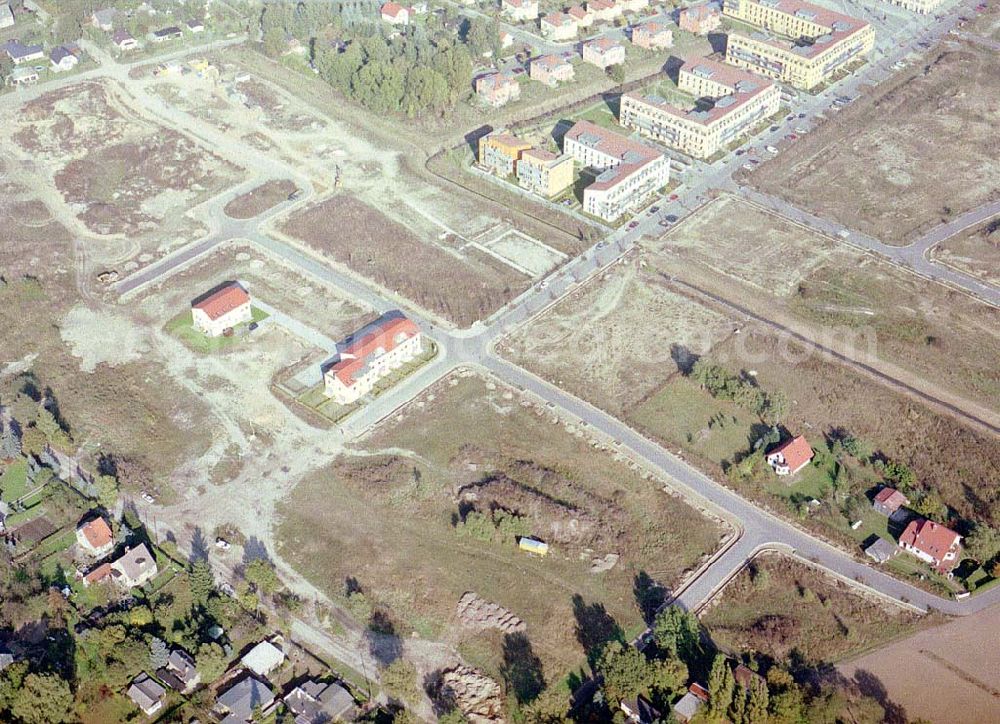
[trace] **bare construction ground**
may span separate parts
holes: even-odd
[[[165,238],[180,225],[174,220],[188,209],[234,182],[238,172],[235,168],[181,134],[144,118],[142,109],[135,108],[114,84],[86,83],[51,92],[25,105],[16,116],[6,120],[12,141],[8,148],[13,157],[21,160],[27,177],[41,182],[41,191],[54,190],[89,231],[105,235],[126,234],[133,236],[156,229]]]
[[[752,176],[753,186],[891,244],[904,244],[930,227],[1000,196],[995,180],[1000,174],[1000,144],[996,132],[1000,111],[995,99],[1000,91],[1000,56],[993,50],[974,43],[947,41],[929,53],[924,61],[872,90],[843,110],[774,159],[762,164]]]
[[[884,692],[892,701],[905,702],[905,707],[899,707],[897,721],[920,719],[935,722],[955,722],[956,716],[966,722],[988,722],[1000,720],[1000,693],[996,673],[1000,668],[1000,608],[994,607],[981,612],[920,633],[838,666],[840,673],[855,680],[870,693]]]
[[[283,228],[284,232],[364,276],[463,327],[487,316],[526,288],[530,282],[530,276],[446,231],[437,239],[416,236],[412,225],[391,219],[373,207],[351,196],[336,195],[293,216]],[[426,228],[428,222],[417,219],[416,229]]]
[[[464,373],[444,379],[374,433],[362,455],[343,458],[306,478],[288,499],[280,529],[280,553],[322,590],[341,600],[352,587],[359,588],[373,607],[383,609],[396,635],[443,638],[476,665],[501,678],[504,667],[505,632],[457,617],[457,606],[467,591],[499,606],[524,623],[531,650],[543,660],[545,681],[557,681],[584,660],[584,652],[620,628],[635,632],[642,620],[633,595],[633,580],[641,570],[669,587],[718,545],[720,529],[707,518],[587,441],[582,431],[560,425],[551,414],[492,381]],[[543,559],[518,551],[514,533],[536,535],[553,548]],[[477,514],[499,520],[494,510],[522,516],[501,529],[472,523]]]
[[[224,211],[228,216],[238,219],[248,219],[258,216],[289,197],[297,188],[293,181],[283,179],[281,180],[271,180],[232,200],[225,206]]]
[[[875,355],[874,363],[895,377],[915,382],[989,420],[1000,408],[1000,375],[993,352],[1000,343],[1000,314],[995,308],[846,246],[735,197],[724,196],[705,207],[658,242],[648,242],[650,263],[668,274],[792,328],[803,335],[863,360]]]
[[[924,620],[921,615],[872,596],[867,596],[839,579],[789,557],[766,553],[756,558],[724,588],[700,618],[714,641],[725,648],[737,653],[754,652],[784,661],[795,650],[807,661],[816,663],[837,661],[855,652],[869,648],[913,630]]]
[[[994,285],[1000,285],[1000,218],[995,218],[978,226],[958,234],[936,245],[930,252],[933,259]]]
[[[627,411],[660,386],[689,354],[704,354],[734,329],[734,321],[706,306],[693,302],[670,289],[655,271],[642,267],[633,257],[607,270],[597,283],[588,284],[561,301],[544,315],[518,330],[503,342],[504,354],[537,373],[617,414]]]

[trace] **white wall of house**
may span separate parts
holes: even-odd
[[[368,367],[364,374],[356,376],[353,385],[346,386],[331,369],[324,374],[325,394],[339,404],[345,405],[353,403],[370,392],[378,381],[393,371],[420,354],[422,350],[422,335],[418,334],[398,344],[390,351],[377,350],[367,360]]]
[[[251,303],[249,301],[241,305],[213,320],[202,310],[198,308],[192,308],[193,326],[198,330],[210,337],[216,337],[222,335],[226,329],[248,322],[252,319]]]

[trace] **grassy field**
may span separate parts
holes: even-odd
[[[0,477],[0,500],[8,503],[18,499],[27,492],[27,461],[23,459],[19,459],[7,466]]]
[[[833,662],[917,629],[923,621],[919,615],[883,602],[864,597],[844,583],[792,559],[776,555],[765,555],[757,558],[724,589],[717,600],[701,618],[716,644],[734,651],[755,652],[778,659],[784,659],[795,650],[810,662]]]
[[[893,244],[904,244],[934,225],[1000,196],[993,179],[1000,175],[1000,159],[994,139],[1000,110],[992,100],[1000,89],[1000,59],[994,50],[964,41],[954,48],[949,42],[931,50],[926,59],[856,101],[818,129],[798,141],[774,159],[761,164],[752,177],[752,183],[761,190],[781,196],[802,207]],[[877,124],[864,121],[874,113],[881,119]],[[850,178],[851,184],[840,184],[836,180]]]
[[[231,336],[223,336],[211,337],[194,328],[191,311],[187,310],[177,315],[165,325],[165,331],[175,336],[191,349],[197,352],[208,354],[224,351],[243,341],[249,324],[261,322],[270,315],[257,307],[251,306],[251,322],[238,325]]]
[[[244,194],[233,199],[225,206],[224,211],[228,216],[238,219],[248,219],[259,215],[281,202],[286,200],[297,188],[294,182],[286,179],[270,180]]]
[[[878,362],[902,368],[892,376],[910,374],[925,381],[925,386],[941,387],[979,406],[1000,410],[1000,377],[992,351],[1000,341],[1000,312],[972,298],[847,247],[756,206],[724,195],[678,226],[661,241],[649,243],[653,266],[707,291],[758,311],[765,317],[794,328],[807,337],[864,359],[873,354]]]
[[[389,610],[397,634],[442,637],[477,654],[477,661],[497,676],[503,667],[502,636],[496,631],[478,632],[455,624],[455,604],[467,590],[505,607],[525,621],[531,645],[543,662],[546,681],[559,680],[582,661],[595,636],[616,626],[633,633],[643,625],[633,594],[634,578],[641,570],[668,586],[717,546],[720,530],[708,519],[569,431],[556,427],[543,413],[521,406],[511,391],[475,377],[453,377],[434,388],[375,433],[367,446],[374,456],[343,458],[299,483],[287,503],[279,530],[281,554],[326,592],[342,597],[350,577],[370,599]],[[487,540],[461,534],[460,520],[472,509],[489,512],[493,505],[524,515],[529,532],[551,543],[552,551],[546,558],[535,558],[518,551],[511,536]],[[591,573],[592,563],[610,553],[622,556],[608,572]]]

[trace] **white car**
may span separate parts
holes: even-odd
[[[217,538],[215,543],[216,547],[223,551],[229,551],[232,547],[230,543],[224,539],[220,537],[221,538]]]
[[[156,500],[152,495],[144,491],[140,494],[140,498],[147,503],[152,503]]]
[[[778,148],[775,147],[775,146],[769,145],[765,147],[765,149],[768,153],[774,154],[778,154],[779,152]]]

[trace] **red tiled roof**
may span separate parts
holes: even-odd
[[[813,451],[804,436],[800,435],[776,447],[770,454],[778,453],[782,454],[789,469],[794,471],[809,461],[813,456]]]
[[[621,163],[614,167],[614,173],[595,181],[586,188],[595,191],[606,190],[625,180],[634,173],[663,156],[659,151],[588,121],[577,121],[564,137],[578,141],[583,134],[599,139],[593,147],[600,152],[621,159]]]
[[[709,701],[710,695],[709,691],[703,686],[695,682],[689,686],[689,692],[696,697],[706,703]]]
[[[938,561],[943,561],[945,554],[951,549],[959,544],[961,536],[943,525],[924,519],[911,521],[900,538],[900,543],[908,545],[929,555]]]
[[[98,549],[112,542],[113,538],[112,532],[106,522],[103,518],[97,518],[80,527],[80,530],[87,541],[93,548]]]
[[[387,2],[381,6],[381,14],[384,15],[395,18],[406,8],[394,2]]]
[[[232,283],[193,305],[193,309],[201,309],[210,319],[215,320],[243,305],[250,302],[250,296],[238,283]]]
[[[902,493],[894,488],[884,487],[876,494],[874,501],[889,507],[897,508],[908,503],[908,498]]]
[[[603,53],[620,46],[621,44],[615,40],[607,37],[602,37],[586,43],[586,47],[590,49],[595,49]]]
[[[90,584],[102,581],[111,576],[112,570],[110,563],[103,563],[84,576],[84,580],[89,584]]]
[[[330,371],[347,387],[355,383],[355,375],[365,367],[370,356],[381,347],[387,354],[397,346],[397,338],[403,334],[403,341],[419,334],[419,329],[415,323],[404,317],[398,317],[372,326],[364,331],[363,335],[341,351],[341,359],[331,367]]]
[[[531,65],[537,65],[547,69],[552,70],[563,65],[569,65],[569,62],[560,56],[553,54],[549,54],[537,58],[531,61]]]

